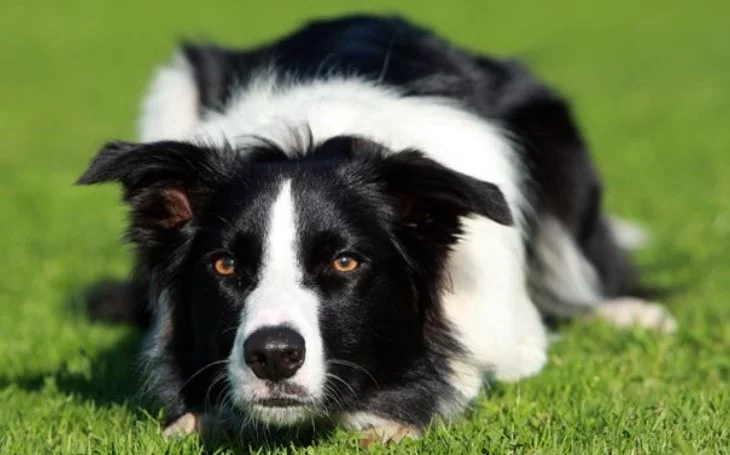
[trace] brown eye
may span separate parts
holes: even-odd
[[[350,272],[358,268],[360,264],[357,260],[350,256],[343,255],[336,258],[333,263],[333,267],[336,271],[341,272]]]
[[[226,255],[222,256],[215,260],[214,264],[214,270],[220,275],[224,276],[228,276],[234,274],[236,270],[235,267],[235,261],[233,257]]]

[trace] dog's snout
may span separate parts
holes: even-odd
[[[304,362],[306,349],[303,337],[295,331],[286,327],[268,327],[257,330],[244,341],[244,360],[258,378],[273,381],[278,381],[292,377]]]

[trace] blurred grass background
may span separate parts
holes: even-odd
[[[71,185],[101,143],[111,138],[132,138],[139,100],[153,68],[168,58],[179,38],[212,40],[247,46],[285,33],[308,18],[358,11],[398,13],[428,25],[462,45],[493,54],[523,56],[538,73],[570,97],[606,182],[608,206],[616,213],[649,226],[656,242],[638,257],[652,282],[686,287],[667,302],[682,326],[677,336],[662,337],[637,331],[621,332],[596,324],[578,323],[563,329],[561,341],[552,348],[549,367],[538,377],[513,385],[498,385],[484,395],[467,418],[448,427],[437,427],[423,440],[376,451],[427,453],[727,453],[730,440],[730,303],[728,299],[730,276],[730,41],[730,3],[646,0],[593,3],[580,1],[446,2],[270,2],[152,2],[48,1],[4,2],[0,13],[0,453],[177,453],[228,452],[232,446],[203,447],[196,438],[166,443],[157,435],[156,410],[139,401],[133,363],[139,335],[129,328],[88,324],[80,307],[83,288],[101,276],[126,276],[131,257],[118,241],[124,219],[117,188],[76,188]],[[312,445],[238,445],[238,450],[287,450],[298,453],[342,453],[359,450],[353,436],[340,431]]]

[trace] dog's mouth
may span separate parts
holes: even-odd
[[[253,418],[264,423],[279,425],[292,425],[305,420],[317,412],[316,400],[301,386],[290,383],[267,383],[265,387],[266,391],[261,390],[262,394],[249,400],[246,407]]]
[[[253,402],[253,404],[259,406],[269,408],[279,408],[300,407],[309,405],[312,403],[301,399],[292,397],[267,397],[269,398],[258,399]]]
[[[268,424],[273,424],[279,426],[283,425],[285,426],[294,425],[307,419],[312,415],[317,413],[315,403],[313,400],[305,396],[297,396],[273,394],[269,396],[260,398],[249,401],[248,408],[251,417],[258,421]]]

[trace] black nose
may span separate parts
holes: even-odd
[[[257,330],[249,336],[244,343],[244,360],[258,378],[274,381],[278,381],[292,377],[305,361],[305,342],[302,336],[294,330],[284,327],[268,327]]]

